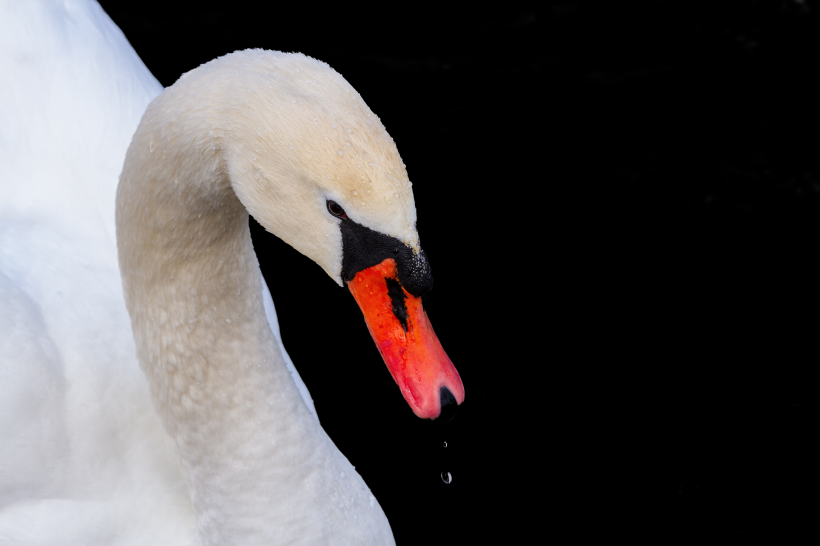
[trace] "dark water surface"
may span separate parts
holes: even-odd
[[[617,539],[669,544],[768,536],[783,544],[810,535],[809,500],[816,490],[816,384],[810,378],[818,360],[820,169],[818,165],[818,2],[722,1],[503,3],[489,10],[387,4],[377,9],[342,3],[326,9],[291,1],[292,10],[242,1],[102,3],[162,85],[215,56],[250,47],[302,52],[327,62],[347,78],[384,122],[401,153],[415,187],[419,231],[437,283],[424,304],[437,333],[464,380],[467,401],[450,426],[436,426],[415,418],[401,397],[371,341],[355,301],[312,263],[255,225],[254,243],[279,313],[284,341],[312,394],[325,429],[366,480],[388,515],[399,544],[557,542]],[[443,484],[441,472],[451,472],[452,484]]]

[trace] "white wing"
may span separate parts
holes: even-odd
[[[138,365],[118,268],[114,221],[114,196],[126,148],[148,102],[162,90],[118,29],[97,4],[88,0],[0,2],[0,282],[0,544],[194,544],[196,534],[194,514],[174,443],[164,431],[150,399],[147,384]]]

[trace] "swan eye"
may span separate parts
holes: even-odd
[[[330,213],[334,216],[340,218],[348,218],[343,208],[334,201],[329,200],[327,203],[327,208]]]

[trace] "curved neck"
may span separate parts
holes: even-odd
[[[156,144],[173,138],[143,121],[129,149],[117,194],[117,229],[120,266],[139,359],[166,430],[175,438],[191,490],[201,536],[206,544],[230,537],[248,538],[265,530],[247,527],[265,524],[277,503],[293,502],[277,495],[276,487],[285,482],[306,477],[304,462],[316,457],[324,437],[299,395],[268,324],[263,308],[259,269],[248,229],[248,214],[232,190],[218,156],[197,152],[194,146],[170,149]]]

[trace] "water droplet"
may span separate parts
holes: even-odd
[[[389,174],[386,175],[389,180],[392,180],[392,176]]]
[[[290,144],[289,149],[294,149],[292,145],[291,146]]]
[[[341,150],[337,150],[337,152],[339,156],[343,156],[344,154],[343,150],[339,149]]]
[[[368,120],[366,122],[368,125],[372,125],[372,122],[369,120]]]
[[[227,324],[228,322],[229,324],[231,323],[231,319],[225,319]]]
[[[447,444],[448,445],[446,441],[443,442],[443,447],[446,448],[447,448]]]
[[[352,193],[354,194],[352,195],[358,195],[357,191],[354,190]]]
[[[345,131],[349,134],[351,134],[352,133],[352,129],[348,129]]]
[[[452,481],[452,476],[450,472],[443,472],[442,471],[441,476],[442,481],[446,484],[450,484]]]
[[[399,196],[398,193],[393,193],[393,197],[396,198],[400,197]]]

